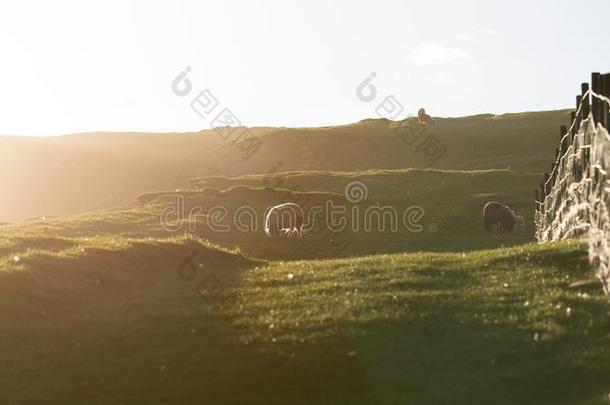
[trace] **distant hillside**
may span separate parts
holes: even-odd
[[[559,125],[569,121],[569,110],[495,115],[487,114],[457,118],[436,118],[436,125],[427,127],[425,131],[416,125],[416,118],[411,118],[401,122],[395,122],[379,119],[367,119],[351,125],[317,128],[277,129],[264,134],[262,138],[264,145],[248,162],[240,162],[237,149],[231,152],[227,160],[239,162],[231,172],[222,174],[266,173],[277,171],[308,170],[335,170],[348,171],[372,169],[428,168],[465,170],[476,169],[509,168],[521,172],[544,172],[548,167],[559,139]],[[426,147],[425,141],[432,138],[438,140],[444,150],[444,154],[433,163],[425,151]]]
[[[516,173],[505,170],[449,171],[406,169],[402,170],[373,170],[353,172],[302,172],[280,173],[273,177],[251,175],[232,178],[211,177],[199,179],[195,185],[203,190],[172,190],[144,193],[139,196],[140,206],[40,219],[3,227],[3,235],[40,234],[50,237],[67,237],[97,235],[109,237],[146,238],[170,238],[186,234],[194,235],[228,249],[237,249],[250,257],[262,259],[313,259],[370,255],[369,254],[424,251],[463,251],[521,244],[533,241],[534,227],[530,183],[537,181],[537,175]],[[301,240],[285,239],[270,241],[263,231],[264,213],[267,207],[287,201],[299,202],[307,215],[307,224],[316,223],[315,227],[306,231]],[[483,205],[490,200],[504,201],[524,214],[527,224],[525,232],[491,236],[483,230],[481,215]],[[344,193],[345,187],[356,179],[367,188],[367,197],[356,204],[347,200]],[[334,216],[346,220],[344,229],[328,227],[325,220],[330,202],[337,207],[345,207],[345,213]],[[422,214],[409,227],[404,215],[413,215],[420,210]],[[254,219],[235,216],[245,208],[254,212]],[[381,207],[386,214],[381,222],[373,213]],[[315,217],[309,215],[319,209],[322,213]],[[218,212],[219,207],[226,211],[224,217]]]
[[[395,132],[399,127],[413,124],[413,118],[402,123],[383,120],[365,120],[351,125],[316,128],[251,128],[263,144],[251,158],[244,160],[239,149],[210,130],[194,133],[145,134],[141,133],[97,133],[68,135],[49,138],[0,137],[0,182],[3,197],[0,201],[0,221],[12,221],[29,217],[81,212],[111,207],[133,201],[140,192],[187,187],[187,180],[196,176],[211,175],[235,176],[245,174],[262,174],[296,170],[352,170],[415,168],[468,169],[510,168],[520,172],[541,172],[546,169],[557,143],[559,125],[568,121],[568,110],[499,115],[481,115],[458,118],[437,118],[437,123],[416,140],[417,131],[402,138]],[[438,161],[431,165],[428,157],[418,145],[428,136],[434,136],[446,151]]]

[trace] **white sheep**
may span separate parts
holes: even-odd
[[[290,236],[296,233],[299,238],[301,238],[303,229],[304,217],[303,211],[299,205],[295,203],[284,203],[270,208],[266,215],[265,222],[265,233],[270,237],[275,237],[285,235]]]

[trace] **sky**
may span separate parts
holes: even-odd
[[[422,106],[433,116],[455,116],[572,108],[581,82],[590,80],[591,71],[610,72],[610,53],[606,44],[609,34],[610,1],[372,1],[263,0],[181,1],[29,1],[13,0],[0,3],[0,135],[49,135],[95,131],[185,132],[201,130],[220,123],[253,126],[319,126],[344,124],[381,116],[398,120],[414,114]]]

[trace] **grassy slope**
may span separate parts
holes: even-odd
[[[249,160],[243,160],[240,150],[221,140],[212,130],[195,133],[173,134],[102,133],[74,135],[46,138],[0,137],[0,181],[4,195],[11,197],[0,200],[0,221],[87,211],[115,206],[133,201],[140,192],[186,186],[188,179],[200,175],[236,175],[297,170],[362,170],[374,168],[394,169],[431,167],[424,153],[417,150],[417,142],[407,146],[393,130],[402,123],[388,123],[382,120],[365,120],[351,125],[321,128],[290,129],[254,128],[253,132],[260,137],[263,146]],[[425,135],[435,135],[445,146],[448,152],[432,167],[444,169],[484,169],[509,167],[519,172],[544,172],[557,144],[557,127],[568,120],[568,111],[555,111],[440,119]]]
[[[0,351],[0,403],[263,403],[466,403],[602,403],[607,397],[610,349],[610,307],[595,283],[587,293],[567,287],[572,280],[591,277],[583,245],[569,243],[472,251],[532,241],[531,191],[545,167],[556,142],[555,131],[566,111],[441,119],[431,132],[447,145],[447,154],[435,167],[464,170],[510,166],[514,171],[374,170],[429,166],[419,153],[395,137],[392,126],[377,119],[346,126],[314,129],[259,129],[265,146],[252,160],[242,161],[210,134],[132,135],[113,138],[107,134],[43,140],[11,140],[9,165],[0,167],[0,177],[12,197],[0,209],[21,208],[21,213],[64,212],[108,206],[133,198],[139,191],[170,189],[198,174],[264,173],[230,178],[199,178],[203,191],[172,191],[140,196],[150,204],[0,225],[0,347],[12,349]],[[352,180],[364,181],[370,193],[362,208],[372,204],[391,205],[400,210],[415,204],[427,210],[422,225],[437,225],[437,232],[355,232],[345,250],[338,251],[332,237],[311,233],[301,241],[268,242],[260,232],[211,232],[202,216],[191,233],[186,222],[178,232],[168,233],[159,226],[159,212],[183,195],[187,207],[223,205],[231,211],[246,203],[258,209],[292,198],[307,198],[313,203],[346,204],[342,189]],[[525,234],[492,237],[481,230],[480,211],[485,200],[502,200],[523,211],[530,226]],[[335,258],[330,260],[261,262],[241,255],[266,259]],[[200,238],[240,251],[224,251]],[[421,250],[459,253],[396,253]]]
[[[176,195],[185,195],[187,213],[194,206],[202,206],[205,210],[217,205],[226,206],[230,219],[238,207],[245,205],[255,208],[262,219],[265,207],[288,201],[298,202],[308,210],[315,206],[324,206],[326,200],[333,200],[333,204],[347,207],[347,231],[334,234],[322,231],[308,233],[302,242],[282,241],[270,244],[260,228],[258,233],[246,232],[219,233],[209,231],[203,218],[195,227],[197,234],[219,244],[238,248],[247,254],[265,258],[320,258],[411,251],[459,251],[512,245],[532,241],[534,231],[530,184],[538,180],[537,176],[499,170],[461,171],[447,171],[408,169],[404,170],[373,170],[354,172],[303,172],[279,173],[272,176],[245,176],[234,178],[216,178],[200,179],[196,186],[217,188],[226,191],[206,197],[211,191],[180,193],[168,193],[156,201],[155,208],[159,210],[168,205],[175,205]],[[489,200],[504,201],[520,211],[526,216],[528,227],[525,233],[492,236],[483,231],[481,217],[482,207]],[[399,217],[397,232],[390,231],[390,220],[384,219],[386,230],[381,232],[375,220],[371,220],[372,232],[364,231],[366,212],[371,206],[392,207]],[[363,182],[368,190],[368,198],[357,205],[360,221],[357,231],[353,231],[351,220],[354,205],[343,198],[345,186],[355,180]],[[425,209],[425,215],[419,222],[423,227],[420,233],[404,226],[403,215],[413,205]],[[273,191],[263,187],[272,187]]]
[[[530,184],[537,176],[499,170],[463,172],[409,169],[396,171],[374,170],[355,172],[304,172],[280,173],[273,176],[246,176],[234,178],[218,178],[200,179],[198,185],[202,187],[214,187],[221,190],[206,189],[202,191],[171,191],[143,194],[140,200],[149,202],[143,206],[42,219],[3,227],[5,234],[27,234],[66,237],[100,235],[140,238],[151,236],[164,238],[191,233],[219,245],[240,250],[251,257],[267,259],[304,259],[327,258],[410,251],[459,251],[515,245],[532,241],[534,231]],[[269,206],[288,201],[298,201],[307,211],[315,206],[324,207],[327,202],[347,207],[346,218],[351,219],[353,206],[344,197],[344,187],[355,179],[362,182],[368,187],[368,198],[357,206],[361,223],[355,233],[349,220],[345,232],[331,233],[326,227],[307,233],[302,240],[278,240],[271,244],[262,231],[264,210]],[[523,234],[490,235],[482,229],[481,208],[489,200],[504,201],[520,211],[526,216],[528,228]],[[365,213],[367,209],[376,205],[393,207],[399,217],[397,232],[390,231],[390,220],[384,219],[386,230],[380,231],[375,218],[371,219],[372,231],[364,232]],[[199,206],[205,213],[214,206],[226,207],[228,214],[221,224],[230,226],[230,233],[210,230],[206,215],[194,216],[189,224],[189,212]],[[165,231],[160,224],[161,213],[168,207],[175,207],[178,196],[185,199],[184,222],[178,224],[173,232]],[[253,207],[259,218],[256,231],[248,232],[238,231],[233,220],[235,211],[242,206]],[[411,206],[420,206],[426,213],[419,222],[423,227],[420,233],[406,228],[402,215]],[[280,187],[268,190],[263,186]]]
[[[608,299],[591,290],[586,294],[567,286],[573,280],[589,276],[584,248],[577,244],[535,245],[463,254],[400,254],[320,261],[257,263],[193,240],[161,239],[18,237],[0,238],[0,308],[0,347],[11,349],[0,351],[0,403],[257,403],[261,404],[284,403],[429,403],[433,404],[542,403],[603,403],[607,395],[610,371]],[[193,262],[199,272],[178,274],[179,264],[195,250],[200,254]],[[201,287],[211,274],[218,277],[220,288]]]
[[[415,124],[415,117],[401,122],[393,122],[380,119],[364,120],[350,125],[318,128],[286,128],[274,130],[261,136],[264,147],[246,162],[239,163],[237,150],[227,155],[227,160],[236,162],[232,172],[222,174],[268,173],[279,167],[282,171],[297,170],[363,170],[372,168],[395,169],[403,168],[474,169],[510,168],[522,172],[543,172],[547,169],[559,139],[559,125],[569,121],[569,110],[496,115],[486,114],[455,118],[436,118],[436,125],[432,126],[419,138],[400,139],[398,128]],[[422,150],[418,148],[426,137],[431,135],[435,137],[446,147],[445,155],[433,164]]]

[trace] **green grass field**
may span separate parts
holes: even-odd
[[[577,243],[534,245],[465,253],[432,253],[394,254],[330,260],[257,262],[192,239],[66,238],[13,237],[0,239],[3,269],[0,275],[1,330],[0,351],[0,402],[12,404],[105,403],[309,403],[323,404],[414,403],[447,404],[498,403],[603,403],[607,402],[610,356],[609,305],[596,283],[585,289],[569,288],[574,281],[590,278],[584,247]],[[183,260],[197,252],[190,264]]]
[[[464,251],[514,245],[533,241],[534,230],[531,186],[539,176],[503,170],[453,171],[405,169],[401,170],[372,170],[353,172],[298,172],[278,173],[273,176],[251,175],[232,178],[211,177],[196,179],[192,182],[203,190],[176,190],[141,194],[139,198],[142,204],[111,210],[41,219],[5,226],[5,232],[26,232],[63,237],[99,235],[134,237],[165,237],[193,235],[231,249],[237,249],[252,258],[269,259],[311,259],[360,256],[371,254],[425,251]],[[315,207],[325,208],[328,201],[345,208],[346,228],[340,232],[330,232],[326,226],[307,232],[302,240],[281,240],[271,243],[262,231],[265,208],[284,202],[298,202],[308,212]],[[504,201],[526,216],[527,231],[517,234],[490,235],[483,230],[481,215],[483,205],[490,200]],[[240,207],[250,207],[257,213],[255,227],[248,231],[240,231],[234,218]],[[358,203],[351,203],[345,198],[344,187],[354,181],[361,181],[367,188],[369,197]],[[217,224],[230,227],[225,233],[210,228],[207,213],[214,207],[226,208],[226,216]],[[368,215],[366,210],[389,206],[396,214],[396,230],[391,229],[391,219]],[[420,207],[425,214],[416,224],[422,228],[406,227],[403,215],[414,207]],[[180,204],[183,200],[183,213],[170,216],[162,227],[163,211],[168,208],[174,213]],[[353,218],[358,218],[357,228],[353,226]],[[370,230],[365,229],[367,217]]]
[[[0,144],[16,152],[10,162],[18,166],[19,156],[36,157],[35,164],[21,172],[17,166],[2,209],[10,223],[0,221],[0,404],[420,404],[608,404],[610,380],[610,305],[587,262],[586,244],[576,241],[535,244],[532,197],[557,143],[556,128],[568,116],[566,111],[439,119],[430,133],[444,142],[447,154],[432,167],[394,132],[399,123],[370,120],[339,127],[294,129],[260,128],[256,132],[266,144],[256,156],[246,161],[209,131],[198,134],[110,134],[76,135],[45,140],[0,139]],[[306,211],[329,204],[346,208],[346,230],[338,233],[316,226],[299,240],[269,240],[262,231],[264,211],[268,206],[291,201],[300,203]],[[492,235],[483,231],[481,209],[490,199],[507,203],[527,217],[524,233]],[[362,229],[369,211],[388,207],[399,213],[397,230],[372,221],[372,230]],[[239,229],[234,214],[247,205],[257,216],[252,229]],[[366,199],[349,201],[344,189],[356,180],[366,187]],[[414,225],[405,226],[402,214],[417,206],[423,212]],[[61,150],[69,164],[63,165],[52,153]],[[223,218],[212,213],[215,206],[227,211]]]

